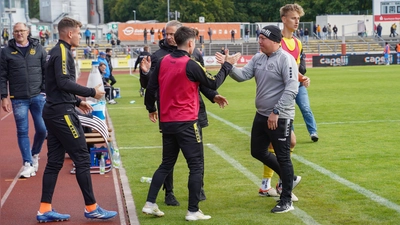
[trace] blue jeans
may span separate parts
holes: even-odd
[[[296,100],[296,104],[298,105],[301,112],[304,120],[306,124],[309,134],[317,133],[317,127],[315,119],[311,109],[309,101],[308,92],[306,88],[302,85],[301,86],[300,84],[298,93],[295,100]]]
[[[45,97],[42,93],[36,96],[29,99],[11,99],[17,131],[18,144],[22,155],[23,160],[23,164],[26,162],[32,163],[32,155],[39,154],[41,150],[44,141],[46,137],[47,130],[42,117],[42,113],[43,107],[45,103]],[[34,122],[35,132],[33,144],[32,149],[30,148],[29,131],[29,122],[28,111],[30,111]]]

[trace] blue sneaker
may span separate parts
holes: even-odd
[[[91,219],[101,219],[106,220],[115,217],[117,214],[117,212],[113,211],[109,211],[102,209],[98,204],[95,210],[91,212],[87,212],[86,209],[84,214],[86,218]]]
[[[68,214],[61,214],[57,212],[53,209],[51,210],[53,211],[49,211],[42,214],[43,213],[38,212],[37,215],[37,219],[40,223],[45,222],[63,221],[65,220],[65,221],[69,219],[70,217],[70,215]]]

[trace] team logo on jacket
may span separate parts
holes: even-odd
[[[35,49],[31,49],[30,51],[30,55],[35,55],[36,53]]]
[[[274,68],[274,64],[271,63],[267,65],[267,70],[273,70]]]
[[[18,54],[18,51],[13,51],[15,52],[11,52],[11,54]]]

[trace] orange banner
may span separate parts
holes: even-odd
[[[237,40],[241,38],[240,31],[240,23],[193,23],[183,23],[184,26],[195,28],[199,30],[199,35],[203,36],[206,42],[209,40],[208,31],[209,26],[213,32],[212,36],[212,40],[231,40],[231,30],[235,30],[235,39]],[[147,37],[147,41],[150,41],[150,29],[154,27],[155,33],[155,41],[158,41],[157,33],[159,29],[161,30],[165,27],[165,23],[149,23],[145,24],[127,23],[119,23],[118,26],[118,36],[121,41],[144,41],[144,29],[146,28],[148,33]]]

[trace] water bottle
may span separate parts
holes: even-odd
[[[143,183],[151,183],[152,179],[153,178],[147,177],[141,177],[140,181]]]
[[[105,174],[105,161],[104,156],[102,153],[99,165],[100,167],[100,174],[103,175]]]
[[[115,168],[119,168],[120,166],[120,161],[121,163],[119,151],[118,149],[114,149],[113,155],[112,158],[113,167]]]
[[[99,67],[99,62],[97,61],[92,61],[92,68],[90,73],[88,77],[87,85],[86,86],[90,88],[94,88],[95,87],[99,84],[101,84],[100,89],[100,90],[104,91],[104,87],[103,80],[98,67]],[[92,104],[98,103],[98,101],[105,101],[105,95],[103,95],[103,97],[99,100],[96,99],[92,97],[87,97],[86,100],[89,104],[93,105]]]

